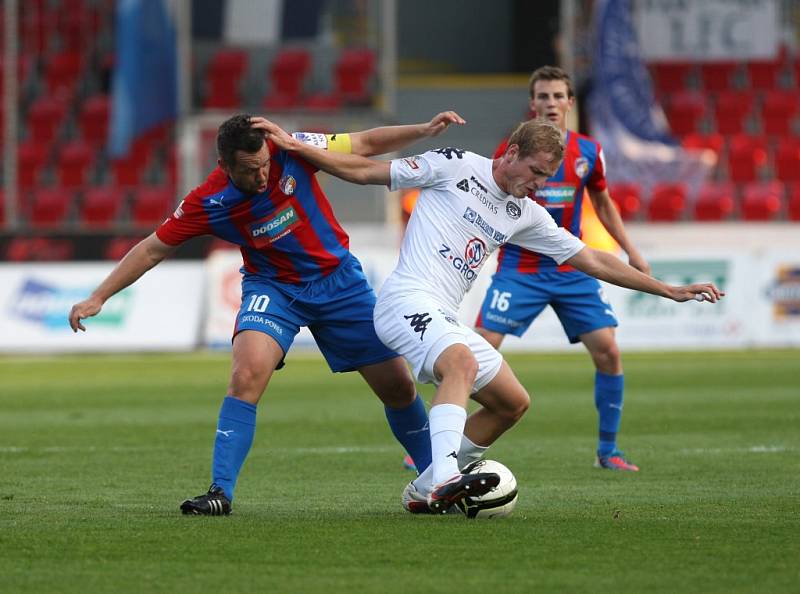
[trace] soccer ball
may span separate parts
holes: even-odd
[[[456,504],[467,519],[484,518],[496,518],[510,515],[516,506],[518,495],[517,481],[511,471],[501,463],[491,460],[479,460],[472,463],[463,469],[462,474],[495,473],[501,477],[498,486],[485,495],[472,497],[467,496]]]

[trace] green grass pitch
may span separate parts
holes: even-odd
[[[572,354],[509,355],[509,361],[533,396],[532,410],[489,453],[515,471],[522,492],[514,516],[499,520],[468,521],[460,517],[414,517],[400,509],[400,492],[411,475],[401,467],[402,454],[390,434],[378,402],[356,374],[331,375],[321,359],[295,354],[276,376],[261,403],[255,444],[241,474],[232,516],[224,518],[182,517],[177,504],[207,488],[216,417],[229,372],[228,354],[1,358],[0,368],[0,592],[404,592],[770,592],[800,591],[800,351],[626,354],[626,403],[620,445],[643,470],[635,476],[592,469],[595,426],[590,359],[577,349]]]

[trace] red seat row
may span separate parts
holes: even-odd
[[[789,220],[800,221],[800,184],[794,184],[789,188],[788,197],[783,182],[747,183],[739,193],[735,184],[728,182],[706,184],[693,199],[689,198],[686,186],[680,183],[655,184],[646,203],[638,184],[628,183],[616,184],[610,188],[611,195],[617,204],[623,218],[627,220],[645,219],[654,222],[674,222],[688,219],[698,221],[718,221],[731,220],[739,211],[742,221],[769,221],[781,219],[785,215]]]
[[[142,227],[152,227],[162,222],[172,211],[175,205],[175,189],[169,186],[143,186],[131,192],[130,199],[126,190],[110,186],[88,188],[81,197],[80,193],[59,188],[43,187],[25,195],[24,202],[21,198],[20,215],[36,227],[52,229],[64,225],[73,213],[80,224],[93,228],[107,228],[120,224],[130,224]],[[129,214],[124,221],[120,219],[127,206]],[[2,192],[0,192],[0,205],[4,205]],[[0,207],[0,222],[4,219]]]
[[[349,49],[342,52],[333,68],[333,89],[329,92],[318,93],[308,96],[304,95],[304,87],[312,65],[311,55],[308,50],[301,48],[288,48],[281,51],[269,66],[268,74],[271,89],[263,101],[263,106],[270,111],[299,108],[327,110],[339,108],[343,105],[370,105],[372,98],[370,83],[375,70],[375,54],[369,49]],[[244,81],[248,65],[248,55],[244,50],[222,49],[209,62],[205,72],[206,92],[204,103],[205,108],[234,108],[241,105],[240,87]]]
[[[745,132],[749,121],[755,118],[760,122],[759,127],[764,133],[772,135],[783,135],[791,132],[793,120],[800,110],[800,92],[785,90],[772,90],[764,92],[762,100],[758,100],[754,93],[746,91],[726,91],[718,93],[715,100],[711,100],[707,94],[697,91],[683,89],[664,97],[664,107],[671,129],[676,135],[681,136],[701,131],[704,121],[712,114],[715,131],[724,134],[736,134]]]
[[[727,168],[728,178],[735,182],[746,182],[757,181],[763,174],[767,165],[772,162],[772,176],[783,182],[800,182],[800,137],[787,136],[779,139],[773,148],[765,136],[739,134],[726,139],[721,134],[692,134],[682,138],[682,146],[689,148],[708,148],[715,151]]]
[[[738,82],[743,83],[743,87],[752,90],[769,90],[777,88],[782,73],[792,73],[796,87],[800,87],[800,60],[790,60],[787,55],[783,55],[774,60],[753,61],[743,64],[730,61],[697,63],[687,62],[665,62],[653,63],[649,65],[658,94],[666,94],[682,90],[688,87],[692,78],[697,79],[701,88],[705,91],[715,92],[733,90]]]

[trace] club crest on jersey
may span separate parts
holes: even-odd
[[[584,157],[580,157],[575,160],[574,165],[575,172],[578,177],[582,178],[586,176],[589,170],[588,161]]]
[[[518,219],[521,215],[521,210],[519,206],[515,203],[511,202],[506,202],[506,212],[509,217],[514,220]]]
[[[252,239],[267,238],[270,243],[274,242],[288,234],[291,230],[300,220],[293,206],[289,207],[279,212],[267,220],[258,222],[250,227]]]
[[[465,250],[464,260],[468,267],[474,270],[475,269],[480,268],[487,254],[486,244],[481,239],[476,237],[470,240],[467,244]]]
[[[292,195],[296,188],[296,182],[295,178],[291,175],[285,175],[279,179],[279,187],[282,192],[286,195]]]

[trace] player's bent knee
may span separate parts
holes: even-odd
[[[246,365],[236,365],[232,372],[229,390],[232,396],[251,402],[257,402],[265,388],[270,374],[267,371]]]
[[[449,347],[437,360],[434,369],[436,375],[444,381],[451,379],[457,379],[471,386],[475,382],[479,369],[478,361],[466,345],[458,344]]]

